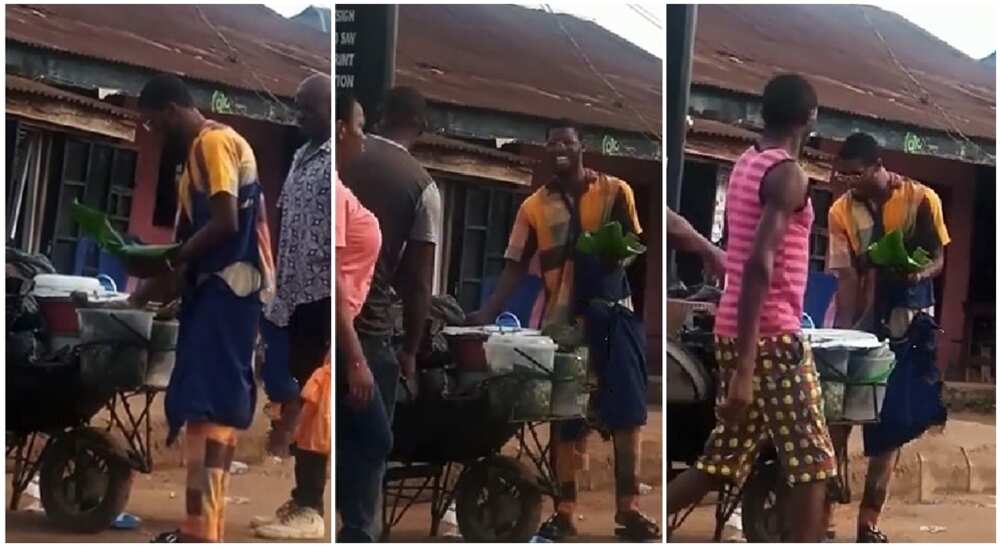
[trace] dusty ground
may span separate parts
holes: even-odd
[[[893,543],[908,542],[931,543],[992,543],[995,537],[996,511],[996,499],[994,495],[978,494],[965,495],[954,494],[938,496],[934,504],[922,504],[890,502],[882,518],[882,527]],[[714,530],[714,522],[712,510],[708,507],[697,509],[671,539],[671,543],[702,542],[710,541]],[[846,507],[838,512],[835,519],[836,525],[837,542],[853,543],[855,531],[855,509]],[[921,531],[921,527],[944,527],[942,531],[935,533]]]
[[[127,511],[140,517],[143,522],[139,529],[130,531],[110,530],[95,536],[67,534],[54,529],[42,514],[23,511],[6,512],[6,539],[10,541],[31,542],[146,542],[158,533],[176,529],[183,516],[184,474],[180,467],[182,450],[179,443],[172,447],[164,446],[166,430],[162,396],[158,396],[151,407],[153,432],[150,440],[154,463],[154,473],[150,475],[136,474]],[[249,472],[232,477],[229,496],[237,502],[228,504],[226,540],[240,542],[256,541],[247,525],[252,516],[273,514],[274,509],[288,499],[293,480],[291,460],[277,464],[263,457],[268,422],[260,413],[249,430],[239,435],[235,459],[249,464]],[[99,427],[106,418],[106,412],[97,415],[92,423]],[[329,508],[330,488],[328,484],[327,504]],[[6,477],[9,494],[10,474]],[[11,472],[9,460],[6,471]]]
[[[890,499],[880,525],[893,542],[971,542],[994,543],[996,536],[996,416],[966,413],[954,413],[942,433],[930,433],[905,447],[890,490]],[[711,539],[714,528],[713,508],[706,506],[698,509],[673,535],[670,542],[703,542]],[[838,542],[854,542],[856,505],[840,506],[834,515]],[[851,480],[856,500],[862,491],[865,466],[861,454],[860,432],[856,431],[851,439]],[[966,450],[972,465],[972,491],[968,491],[968,470],[961,448]],[[918,454],[924,458],[923,488],[924,500],[920,499],[921,477]]]
[[[141,518],[143,522],[138,529],[129,531],[111,530],[95,535],[68,534],[54,529],[41,513],[26,511],[6,512],[6,541],[11,542],[57,542],[78,543],[147,542],[158,533],[175,529],[183,516],[184,475],[182,469],[174,468],[149,475],[137,475],[134,484],[127,511]],[[255,538],[247,525],[253,516],[272,514],[275,508],[287,499],[292,484],[291,461],[286,461],[280,464],[268,463],[251,465],[247,473],[232,477],[229,494],[231,500],[226,509],[226,540],[230,542],[264,541]],[[325,542],[329,542],[330,520],[328,515],[327,537]],[[328,494],[326,514],[331,515]]]
[[[590,477],[593,483],[593,490],[581,489],[578,502],[581,519],[576,522],[580,535],[577,542],[615,542],[613,517],[614,513],[614,503],[611,456],[612,450],[610,442],[605,443],[598,436],[590,438]],[[662,415],[659,409],[651,408],[649,422],[643,435],[640,474],[643,482],[654,488],[642,497],[640,503],[642,511],[660,521],[663,509],[662,482]],[[429,504],[416,505],[392,531],[390,542],[422,542],[449,541],[443,537],[433,538],[428,537],[430,528]],[[552,510],[551,500],[545,499],[541,519],[547,518]]]

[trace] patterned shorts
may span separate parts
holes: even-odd
[[[771,440],[776,448],[781,466],[790,485],[828,479],[836,476],[836,466],[833,447],[822,410],[822,396],[811,348],[801,337],[792,334],[760,339],[754,377],[754,400],[739,423],[725,423],[717,416],[717,427],[712,431],[703,454],[696,463],[697,469],[741,484],[748,475],[763,443]],[[735,365],[735,339],[716,337],[716,355],[722,377],[717,403],[723,401],[727,392],[729,376]]]

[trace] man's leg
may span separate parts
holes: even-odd
[[[667,514],[672,515],[688,508],[698,503],[710,492],[718,488],[721,483],[719,478],[695,468],[689,468],[667,484]]]
[[[834,450],[839,478],[834,479],[827,486],[827,494],[825,506],[825,527],[827,531],[827,539],[833,539],[835,535],[835,517],[837,510],[837,504],[850,503],[850,493],[846,469],[848,442],[852,429],[851,425],[829,425],[828,428]]]
[[[798,543],[819,543],[826,534],[826,521],[824,507],[826,502],[827,480],[816,480],[808,483],[798,484],[792,488],[789,498],[789,507],[791,508],[789,534],[787,541]]]
[[[551,462],[559,495],[554,498],[555,512],[541,527],[539,534],[548,539],[555,541],[576,535],[575,518],[578,490],[576,477],[582,455],[586,450],[588,427],[583,419],[563,422],[554,422],[550,424],[551,450]]]
[[[612,436],[614,448],[614,460],[616,495],[616,507],[618,513],[639,511],[638,501],[639,497],[639,475],[638,477],[640,435],[641,429],[637,427],[632,429],[613,431]]]
[[[184,542],[222,542],[224,537],[224,518],[225,496],[229,478],[229,471],[235,451],[236,437],[235,429],[207,422],[189,422],[185,427],[184,446],[187,472],[185,502],[187,516],[180,530],[180,539]]]
[[[774,442],[782,470],[791,489],[788,502],[789,516],[788,540],[795,542],[820,542],[826,533],[827,511],[826,497],[828,481],[838,475],[834,445],[822,409],[823,402],[820,384],[811,349],[801,336],[784,335],[766,339],[759,346],[759,365],[763,370],[759,398],[768,418],[765,425],[768,435]]]
[[[858,542],[865,538],[869,542],[884,542],[885,540],[878,527],[878,521],[887,500],[889,487],[895,465],[901,451],[897,449],[869,458],[865,487],[858,514]]]
[[[290,346],[289,369],[300,387],[304,387],[315,371],[321,367],[329,351],[331,337],[330,298],[297,306],[291,319],[289,340]],[[327,475],[325,470],[328,456],[292,447],[292,453],[295,459],[295,487],[292,491],[291,496],[297,507],[311,509],[322,515]],[[320,467],[324,468],[322,474],[317,471]],[[297,401],[297,407],[301,408],[301,402]]]

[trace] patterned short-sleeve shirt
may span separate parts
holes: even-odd
[[[277,269],[277,294],[266,316],[278,326],[287,326],[296,306],[331,297],[331,174],[331,146],[328,140],[320,146],[307,144],[297,151],[283,187],[278,206],[282,212]]]

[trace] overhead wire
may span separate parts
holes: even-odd
[[[917,101],[924,102],[924,100],[934,107],[951,129],[951,132],[945,127],[944,132],[957,143],[964,147],[964,143],[970,145],[984,156],[995,162],[995,156],[989,153],[964,134],[947,111],[934,100],[932,94],[922,85],[908,68],[902,63],[870,17],[867,9],[863,6],[858,6],[867,24],[884,47],[888,55],[897,68],[904,74],[918,91],[922,93],[922,97],[914,97]],[[958,135],[960,139],[955,137],[952,132]]]
[[[627,7],[659,30],[663,30],[663,26],[656,17],[641,6],[637,4],[626,4]]]
[[[211,23],[199,5],[193,6],[206,26],[216,34],[229,50],[233,61],[241,64],[253,78],[258,86],[266,93],[269,99],[261,95],[257,87],[253,85],[248,86],[255,95],[265,103],[274,102],[283,109],[286,116],[293,116],[294,110],[274,94],[255,71],[247,64],[240,61],[240,53],[217,27]],[[244,76],[244,82],[248,83]]]
[[[601,80],[617,97],[626,108],[641,122],[649,136],[653,136],[657,142],[662,142],[662,137],[660,132],[636,109],[632,105],[627,99],[596,67],[586,53],[563,23],[561,17],[553,11],[549,4],[542,4],[545,10],[554,17],[560,30],[564,34],[591,72]]]

